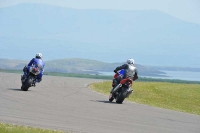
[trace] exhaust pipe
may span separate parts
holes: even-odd
[[[130,97],[129,96],[133,91],[133,90],[129,88],[129,90],[127,90],[127,92],[126,97]]]
[[[123,84],[119,84],[113,89],[113,93],[117,91],[122,85]]]

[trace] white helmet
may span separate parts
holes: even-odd
[[[127,64],[134,64],[134,59],[131,58],[127,60]]]
[[[36,58],[42,58],[42,54],[41,53],[37,53],[36,56]]]

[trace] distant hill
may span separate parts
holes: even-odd
[[[0,68],[3,69],[14,69],[18,70],[23,69],[23,68],[27,63],[27,61],[21,60],[12,60],[4,59],[0,59]]]
[[[60,59],[48,61],[45,61],[45,72],[52,72],[69,73],[88,74],[100,74],[100,72],[107,72],[112,73],[115,68],[125,63],[126,62],[116,63],[107,63],[99,61],[87,59],[79,58],[71,58],[67,59]],[[138,70],[140,76],[165,76],[162,74],[166,74],[161,70],[174,71],[185,71],[196,72],[200,72],[200,68],[179,67],[171,67],[149,66],[145,66],[138,64],[136,64],[136,66]],[[16,60],[0,59],[0,69],[20,70],[22,70],[24,66],[28,64],[29,63],[28,59],[27,61],[23,60]]]
[[[45,61],[45,72],[52,72],[71,73],[92,74],[100,74],[98,73],[102,71],[105,72],[113,72],[114,69],[119,66],[125,63],[107,63],[99,61],[92,60],[86,59],[74,58],[70,58],[72,59],[61,59],[57,60]],[[28,64],[29,62],[30,61],[18,60],[14,60],[0,59],[0,69],[1,69],[22,70],[24,66]],[[140,76],[148,76],[161,74],[162,72],[159,71],[154,69],[150,69],[141,65],[137,64],[136,65],[136,66],[138,69]]]
[[[63,58],[84,58],[93,60],[97,60],[105,62],[122,62],[128,58],[132,57],[136,60],[138,64],[165,66],[186,66],[199,67],[200,31],[200,25],[194,23],[186,22],[159,11],[153,10],[142,10],[134,11],[118,10],[76,9],[40,4],[20,4],[15,6],[0,8],[0,57],[8,59],[17,59],[28,60],[30,57],[26,55],[32,55],[39,51],[43,53],[45,60],[51,60]]]

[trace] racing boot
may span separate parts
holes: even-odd
[[[21,75],[21,82],[23,83],[25,81],[26,77],[25,75]]]

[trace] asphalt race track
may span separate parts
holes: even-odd
[[[73,133],[200,133],[200,116],[152,107],[135,103],[125,101],[123,104],[112,103],[108,102],[108,96],[103,95],[93,91],[86,86],[94,82],[101,82],[102,80],[75,78],[47,76],[43,76],[43,81],[35,87],[30,88],[28,92],[21,91],[20,86],[21,88],[20,74],[4,73],[0,73],[0,122],[5,123],[9,123],[21,125],[66,131]]]

